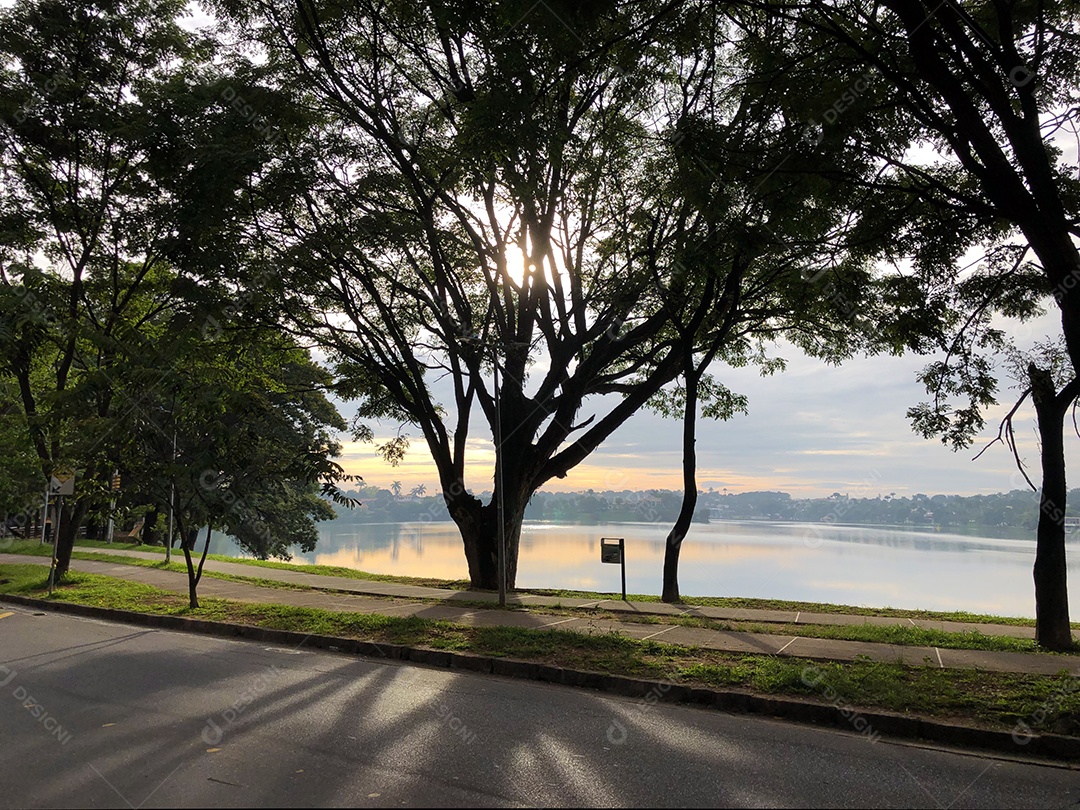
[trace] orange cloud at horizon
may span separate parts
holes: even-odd
[[[657,469],[646,456],[626,454],[617,457],[626,463],[622,466],[612,466],[586,461],[575,467],[562,479],[552,479],[541,487],[541,491],[570,492],[587,490],[608,491],[660,489],[678,491],[682,490],[682,471],[678,468]],[[414,444],[398,466],[392,466],[377,455],[373,446],[346,441],[339,461],[348,473],[362,476],[366,485],[387,489],[395,481],[400,481],[404,492],[422,484],[430,495],[439,492],[439,475],[423,443]],[[732,492],[745,492],[781,489],[795,496],[808,497],[831,494],[820,486],[780,480],[770,477],[741,474],[731,470],[700,467],[697,474],[699,489],[727,489]],[[467,485],[476,492],[493,490],[494,451],[489,442],[471,440],[466,451]],[[787,479],[794,471],[789,469],[775,471]]]

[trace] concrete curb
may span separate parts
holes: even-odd
[[[0,601],[80,616],[113,620],[134,625],[228,637],[296,647],[309,647],[364,656],[597,690],[625,697],[641,698],[647,702],[680,703],[714,708],[726,712],[752,714],[861,732],[871,740],[882,735],[998,752],[1019,756],[1080,762],[1080,737],[1051,734],[1019,734],[948,723],[930,718],[869,710],[858,710],[839,700],[827,703],[789,697],[767,696],[741,691],[695,687],[559,667],[525,661],[364,641],[346,638],[163,615],[43,600],[17,595],[3,595]]]

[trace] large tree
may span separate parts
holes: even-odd
[[[4,314],[10,326],[4,335],[3,372],[14,378],[34,448],[45,480],[60,465],[79,465],[89,481],[112,473],[94,454],[89,422],[108,417],[128,396],[107,384],[125,330],[132,326],[131,299],[155,272],[171,227],[153,215],[161,197],[148,174],[148,139],[151,131],[148,101],[159,78],[195,54],[196,42],[174,23],[185,4],[166,0],[72,4],[45,0],[19,3],[0,14],[0,166],[4,179],[0,207],[4,236],[0,251],[0,280],[4,287]],[[76,532],[86,512],[87,501],[68,499],[61,517],[59,531],[60,574],[65,571]],[[40,387],[33,371],[43,366],[39,356],[48,355],[49,381]],[[79,448],[74,427],[80,422],[85,440]]]
[[[766,104],[687,94],[705,72],[719,88],[725,69],[699,57],[700,43],[724,27],[709,5],[645,3],[584,7],[568,4],[433,5],[221,2],[223,15],[257,32],[281,88],[293,88],[297,107],[311,111],[311,128],[283,130],[280,162],[251,183],[257,207],[252,243],[267,259],[259,285],[276,284],[292,329],[321,342],[337,363],[343,391],[361,400],[359,415],[418,428],[435,462],[448,509],[461,532],[473,586],[497,586],[500,532],[507,540],[507,582],[514,584],[521,521],[529,496],[546,481],[564,476],[655,394],[687,369],[687,358],[722,347],[743,361],[761,355],[760,342],[788,328],[811,343],[833,340],[794,316],[816,309],[839,314],[841,303],[802,284],[806,262],[782,219],[796,205],[815,206],[823,233],[831,216],[811,192],[789,200],[775,183],[761,196],[750,193],[770,177],[724,159],[725,127]],[[478,407],[496,439],[495,492],[486,505],[466,489],[466,452]],[[770,151],[801,146],[800,131],[763,119],[755,134],[769,136]],[[405,433],[382,447],[391,459],[405,448]],[[735,126],[748,143],[754,126]],[[710,98],[723,105],[701,115]]]
[[[122,420],[126,437],[121,449],[121,469],[132,490],[160,505],[171,501],[188,571],[190,607],[198,607],[197,590],[213,529],[225,531],[246,551],[260,559],[289,557],[293,545],[310,552],[318,541],[315,522],[335,517],[330,500],[350,505],[354,502],[340,493],[337,484],[353,479],[333,459],[341,451],[335,436],[347,426],[326,396],[332,382],[327,372],[312,361],[307,351],[279,331],[239,324],[207,336],[196,322],[174,317],[146,347],[143,355],[124,369],[123,381],[138,385],[141,379],[156,375],[157,341],[170,344],[172,369],[165,383],[158,386],[143,408],[129,412]],[[200,560],[191,557],[200,527],[207,531]]]
[[[895,216],[913,205],[930,206],[938,221],[921,220],[931,231],[920,235],[923,244],[941,245],[956,244],[952,230],[967,220],[1022,240],[1029,247],[1043,281],[1042,290],[1053,295],[1061,314],[1065,344],[1074,372],[1080,369],[1080,259],[1076,239],[1080,233],[1080,181],[1053,137],[1075,119],[1080,93],[1080,15],[1072,2],[935,2],[919,0],[864,1],[783,0],[758,4],[791,23],[798,35],[779,42],[771,57],[799,75],[860,66],[863,76],[831,99],[814,92],[808,94],[819,107],[815,122],[827,139],[837,118],[865,113],[876,126],[905,129],[944,159],[930,162],[911,150],[878,151],[882,172],[874,184],[880,216]],[[1055,450],[1045,459],[1035,572],[1039,644],[1055,648],[1070,647],[1065,565],[1065,460]],[[1068,406],[1070,389],[1047,391],[1047,369],[1034,368],[1029,384],[1040,391],[1040,428]],[[990,280],[985,296],[968,310],[975,315],[1020,283],[1014,268]],[[971,406],[947,418],[944,430],[970,428]],[[975,405],[993,390],[975,376]],[[948,283],[948,264],[926,277],[936,284]],[[931,419],[920,428],[933,427],[943,414],[921,411]],[[867,88],[871,97],[884,100],[875,108],[864,104]]]
[[[58,568],[66,571],[75,537],[93,500],[80,495],[105,492],[117,462],[108,434],[126,413],[141,410],[174,366],[169,345],[157,344],[156,375],[142,378],[139,388],[115,384],[131,354],[141,352],[153,322],[201,299],[227,299],[234,258],[229,232],[239,200],[236,184],[266,157],[266,133],[227,102],[236,82],[211,62],[212,42],[182,29],[177,22],[187,5],[179,0],[103,0],[75,5],[54,0],[22,1],[0,14],[0,167],[4,180],[0,196],[0,280],[5,328],[0,372],[13,378],[44,480],[59,466],[77,466],[82,472],[78,497],[66,500],[59,531]]]
[[[774,70],[793,76],[848,75],[847,84],[828,83],[829,93],[819,93],[820,85],[804,85],[802,103],[817,137],[828,140],[843,117],[863,115],[876,128],[904,133],[908,141],[930,148],[876,150],[882,173],[871,184],[877,215],[911,223],[898,229],[915,237],[930,257],[937,247],[941,264],[925,263],[918,268],[928,289],[958,283],[954,260],[958,233],[1019,239],[1030,247],[1043,292],[1053,294],[1060,311],[1065,342],[1074,372],[1080,369],[1080,255],[1075,237],[1080,236],[1080,183],[1053,138],[1074,119],[1080,94],[1080,15],[1072,2],[934,2],[919,0],[841,0],[768,0],[750,3],[791,24],[791,35],[763,47]],[[1055,450],[1045,457],[1035,574],[1038,639],[1044,645],[1060,649],[1070,645],[1064,559],[1064,458]],[[944,382],[970,401],[958,410],[920,409],[916,426],[925,432],[944,432],[949,440],[967,434],[979,423],[978,408],[993,398],[984,360],[975,359]],[[1024,266],[989,264],[982,296],[966,301],[971,318],[997,306],[1017,289],[1035,289]],[[1047,391],[1046,369],[1032,368],[1031,387],[1039,390],[1041,428],[1071,403],[1070,388]],[[938,300],[960,300],[947,291]]]

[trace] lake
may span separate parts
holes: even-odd
[[[680,563],[680,589],[685,596],[731,596],[826,602],[879,607],[966,611],[1025,617],[1034,617],[1032,570],[1035,547],[1032,534],[1012,529],[1013,537],[990,537],[901,528],[755,521],[722,521],[694,525],[683,547]],[[649,523],[595,525],[526,523],[523,530],[517,585],[523,588],[564,588],[619,593],[620,566],[600,563],[600,537],[625,537],[628,593],[660,594],[666,525]],[[342,566],[376,573],[454,579],[468,578],[460,537],[453,522],[362,524],[333,521],[320,525],[320,543],[314,552],[294,555],[295,562]],[[1070,604],[1080,606],[1080,543],[1075,533],[1068,539]],[[214,534],[211,552],[244,556],[229,538]]]

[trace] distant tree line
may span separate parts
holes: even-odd
[[[929,527],[959,527],[1035,529],[1039,519],[1039,499],[1029,490],[1016,490],[1006,493],[975,495],[917,494],[907,497],[890,494],[855,498],[838,492],[824,498],[793,498],[788,492],[760,491],[740,493],[701,492],[693,520],[699,524],[719,520],[765,520]],[[612,522],[670,523],[678,515],[682,501],[682,491],[652,489],[645,491],[536,492],[525,510],[525,520],[589,524]],[[338,520],[363,523],[427,522],[450,519],[441,495],[421,496],[414,491],[407,496],[394,494],[392,490],[370,486],[348,493],[364,505],[342,513]]]
[[[702,496],[703,502],[712,508],[713,517],[728,519],[763,519],[817,522],[953,527],[1011,527],[1034,530],[1039,521],[1039,496],[1029,490],[1014,490],[1007,493],[968,496],[938,494],[931,496],[920,493],[907,497],[891,495],[877,495],[873,497],[852,497],[836,492],[826,498],[795,499],[785,492],[711,493]],[[1080,495],[1076,489],[1070,495]]]

